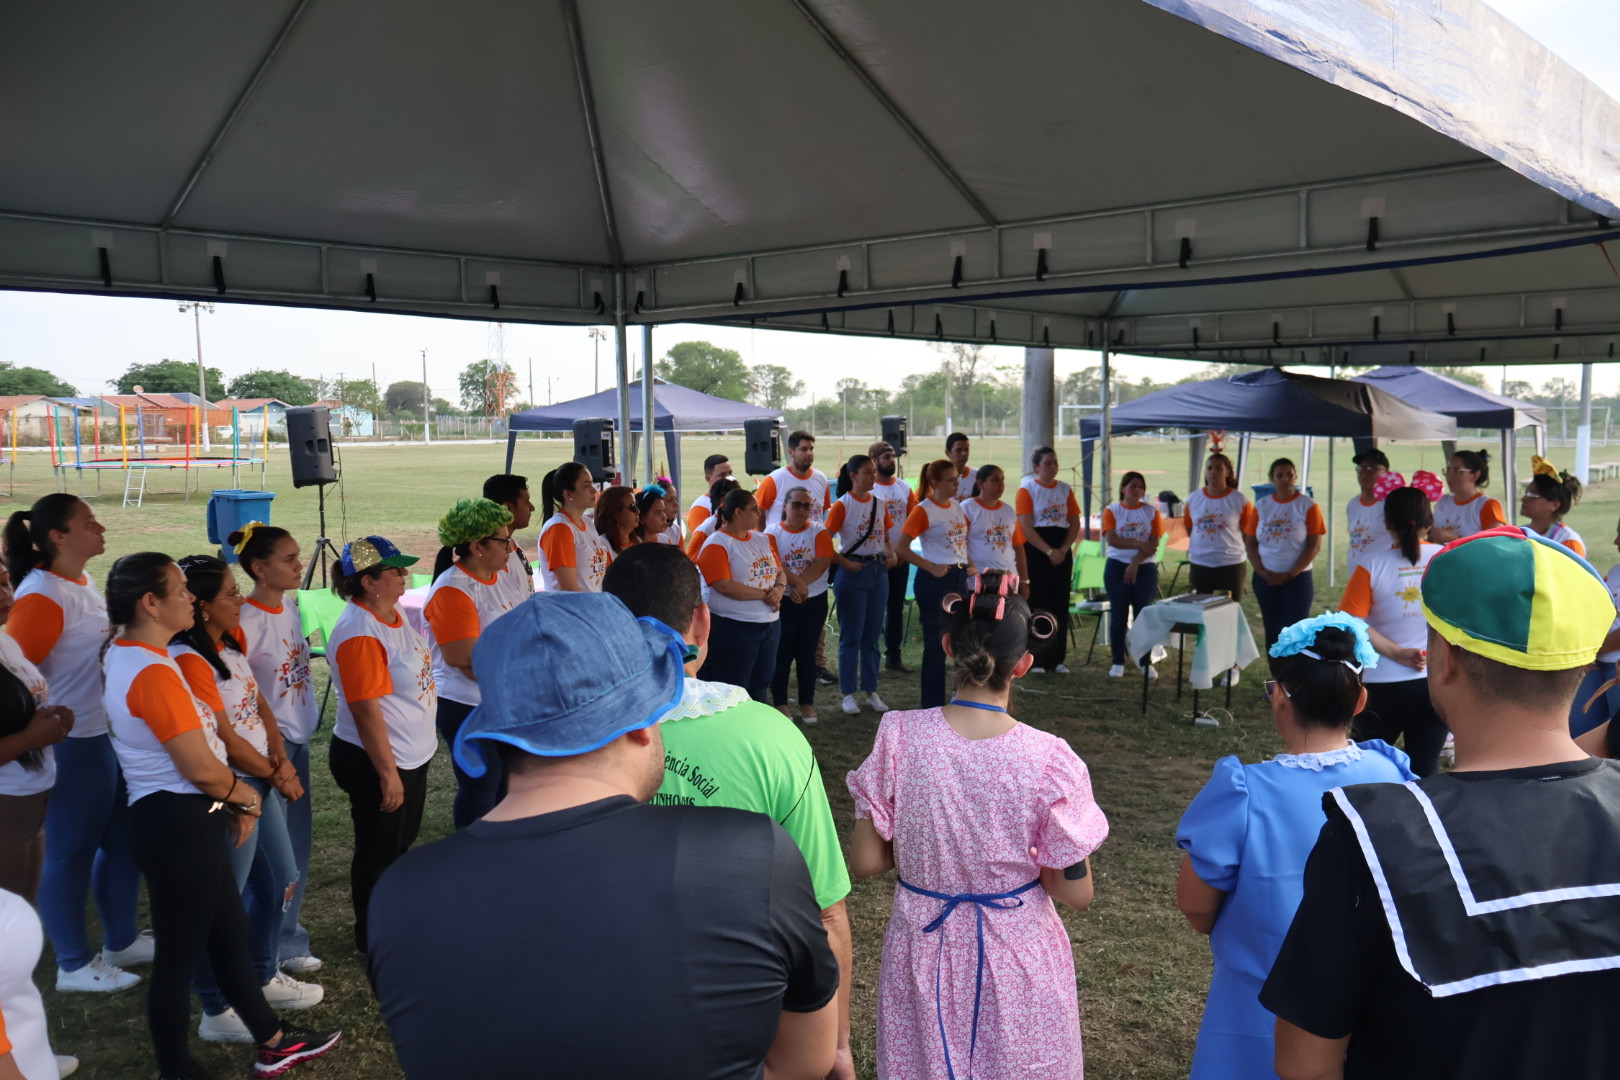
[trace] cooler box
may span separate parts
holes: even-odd
[[[238,563],[237,555],[226,542],[228,537],[247,523],[253,521],[270,524],[271,502],[275,496],[274,492],[231,489],[213,490],[206,508],[207,538],[209,542],[220,545],[220,557],[228,563]]]

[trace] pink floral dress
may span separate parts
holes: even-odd
[[[932,931],[949,903],[897,885],[882,954],[877,1023],[878,1076],[884,1080],[1042,1078],[1081,1080],[1083,1064],[1072,944],[1053,903],[1039,884],[1010,898],[957,904]],[[1006,895],[1037,881],[1041,867],[1069,867],[1090,855],[1107,838],[1107,820],[1093,799],[1087,768],[1063,739],[1021,724],[994,738],[970,741],[957,734],[937,709],[888,712],[880,725],[873,752],[846,780],[860,818],[870,819],[879,835],[892,842],[899,879],[914,888],[942,894]],[[983,923],[982,983],[977,925]],[[973,1030],[977,987],[978,1024]]]

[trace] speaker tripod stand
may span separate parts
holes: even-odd
[[[318,488],[318,507],[319,533],[306,565],[302,588],[306,590],[310,589],[317,568],[319,568],[322,587],[329,587],[328,564],[328,552],[331,559],[341,558],[341,554],[334,542],[326,534],[327,530],[325,506],[325,495],[326,485],[323,481]]]

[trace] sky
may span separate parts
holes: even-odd
[[[499,346],[517,374],[522,398],[538,403],[567,400],[596,390],[596,345],[585,327],[496,326],[478,322],[355,312],[222,304],[200,316],[203,360],[229,378],[257,368],[285,369],[302,376],[370,377],[375,369],[379,384],[422,378],[423,358],[433,395],[456,401],[459,374],[470,362],[497,355]],[[167,358],[196,360],[195,318],[172,301],[0,291],[0,361],[47,369],[85,393],[101,393],[132,364]],[[846,376],[895,389],[906,375],[935,370],[940,357],[927,343],[719,327],[674,325],[655,329],[654,357],[679,341],[701,339],[738,351],[748,364],[778,364],[797,372],[806,384],[805,398],[833,396],[835,383]],[[1493,0],[1492,5],[1620,101],[1620,52],[1612,47],[1620,28],[1620,0]],[[1204,364],[1124,356],[1115,365],[1121,376],[1173,381],[1206,369]],[[1579,379],[1575,364],[1515,370],[1510,377],[1540,383],[1556,376]],[[1058,376],[1098,363],[1096,353],[1059,349],[1056,359]],[[1022,349],[990,346],[985,352],[991,366],[1021,370]],[[600,348],[600,388],[613,385],[611,336]],[[641,338],[638,327],[630,334],[632,371],[639,370]],[[1618,380],[1599,369],[1595,389],[1608,394]]]

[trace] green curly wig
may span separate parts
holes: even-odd
[[[513,514],[503,506],[488,499],[460,499],[438,523],[438,535],[442,545],[452,548],[486,539],[494,534],[497,529],[512,522]]]

